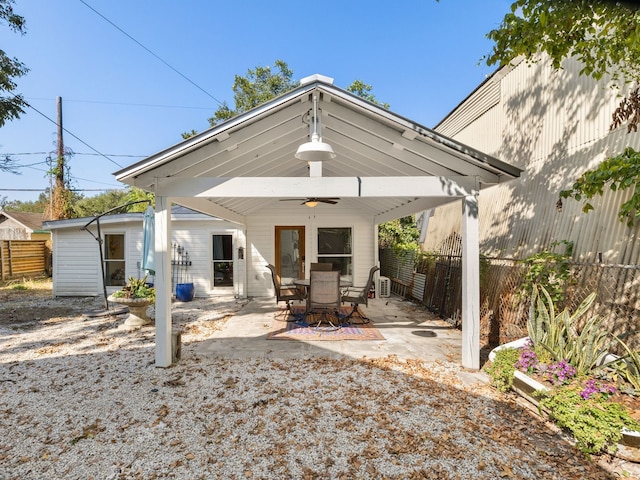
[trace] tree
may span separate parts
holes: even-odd
[[[390,106],[388,103],[380,103],[371,92],[373,88],[371,85],[365,83],[360,80],[355,80],[346,90],[360,97],[384,108],[389,110]]]
[[[127,194],[127,190],[111,190],[104,193],[90,197],[82,198],[76,201],[73,207],[74,217],[90,217],[98,215],[127,202],[126,198]]]
[[[20,115],[24,113],[24,108],[26,103],[21,95],[13,93],[17,86],[16,79],[26,74],[28,70],[26,66],[15,58],[9,57],[4,51],[0,49],[0,128],[8,121],[19,118]],[[13,8],[14,0],[0,0],[0,25],[5,25],[14,32],[24,35],[26,31],[25,19],[14,12]]]
[[[211,127],[234,116],[247,111],[273,98],[297,87],[300,83],[292,80],[293,72],[283,60],[275,60],[274,69],[278,71],[274,74],[270,67],[257,67],[253,70],[248,70],[246,77],[235,75],[233,88],[235,108],[233,110],[224,102],[209,120]]]
[[[384,223],[379,225],[379,248],[389,248],[393,249],[398,257],[402,258],[411,253],[419,253],[420,247],[418,241],[420,233],[417,227],[414,214]]]
[[[518,0],[512,3],[510,13],[506,14],[500,26],[486,34],[495,43],[491,52],[485,58],[487,65],[507,65],[517,57],[522,56],[529,62],[540,61],[540,52],[547,53],[554,69],[561,69],[563,59],[574,57],[582,63],[580,74],[598,80],[609,77],[614,88],[635,83],[635,87],[625,96],[613,115],[610,128],[615,129],[627,123],[627,132],[637,132],[640,121],[640,10],[620,1],[601,1],[579,0],[572,1],[542,0]],[[620,207],[619,218],[631,225],[638,216],[635,207],[640,205],[640,192],[638,170],[640,166],[640,154],[631,149],[627,149],[622,154],[609,158],[595,169],[586,171],[574,184],[571,189],[560,192],[559,208],[562,203],[562,198],[589,199],[596,195],[602,195],[604,185],[608,184],[612,190],[634,187],[634,197]],[[582,210],[588,212],[594,207],[587,201]]]

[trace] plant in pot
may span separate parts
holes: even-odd
[[[534,286],[527,329],[530,336],[498,347],[490,356],[492,363],[486,370],[493,380],[494,385],[503,391],[511,388],[537,405],[540,411],[550,417],[559,425],[572,433],[579,448],[588,453],[607,451],[632,461],[640,461],[640,424],[628,407],[640,390],[640,357],[620,339],[608,332],[597,315],[587,316],[595,298],[595,294],[588,295],[572,314],[566,309],[557,314],[551,296],[543,287]],[[616,344],[621,345],[626,354],[622,356],[610,355],[610,351]]]
[[[155,288],[147,285],[147,275],[143,278],[130,277],[123,288],[112,293],[109,300],[129,307],[129,315],[125,322],[125,326],[130,327],[135,327],[150,324],[151,320],[146,313],[147,308],[155,302]]]

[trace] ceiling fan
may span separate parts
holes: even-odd
[[[340,198],[330,197],[331,198],[325,197],[310,197],[306,198],[282,199],[279,201],[302,201],[301,205],[305,205],[312,208],[318,205],[318,203],[337,204]]]

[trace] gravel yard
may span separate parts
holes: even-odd
[[[154,329],[122,330],[122,317],[86,317],[82,314],[101,307],[102,299],[72,298],[51,299],[48,285],[23,290],[4,287],[0,293],[0,479],[151,479],[156,478],[205,479],[471,479],[575,479],[634,478],[632,467],[610,457],[587,459],[572,447],[561,433],[510,398],[498,394],[481,382],[473,384],[461,379],[461,368],[453,362],[402,361],[393,357],[378,359],[301,359],[297,362],[259,359],[213,359],[197,356],[192,347],[222,329],[228,317],[241,309],[245,301],[200,299],[174,306],[173,319],[184,329],[181,361],[168,369],[154,367]]]

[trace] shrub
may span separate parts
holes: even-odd
[[[609,401],[603,396],[599,395],[585,400],[576,387],[563,387],[547,392],[539,392],[540,397],[540,408],[545,409],[558,425],[571,431],[579,449],[586,453],[597,453],[606,448],[612,452],[616,450],[616,445],[622,436],[622,429],[625,427],[636,430],[640,429],[640,424],[632,419],[624,405]]]
[[[520,356],[520,350],[515,348],[505,348],[497,351],[493,361],[486,369],[487,374],[491,377],[493,385],[499,390],[506,393],[512,386],[514,373],[516,369],[515,365]]]

